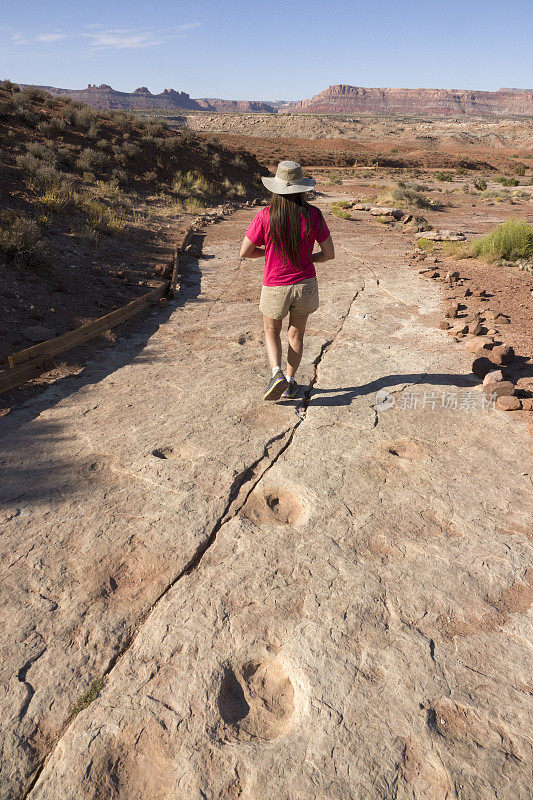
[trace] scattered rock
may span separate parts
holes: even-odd
[[[510,363],[514,358],[514,350],[512,346],[504,345],[500,345],[492,348],[489,356],[490,360],[497,365]]]
[[[452,304],[445,309],[444,315],[447,317],[452,318],[457,317],[458,309],[458,304]]]
[[[499,380],[495,380],[485,383],[485,379],[489,376],[485,376],[483,383],[483,390],[485,394],[499,397],[504,395],[508,396],[513,394],[515,388],[513,383],[511,381]]]
[[[438,271],[434,271],[429,274],[429,277],[435,279],[440,277],[440,273]]]
[[[450,327],[450,322],[449,324],[446,320],[442,320],[444,321],[439,322],[438,327],[439,329],[444,330],[449,329]]]
[[[448,333],[455,336],[460,335],[462,336],[468,332],[468,327],[465,323],[460,323],[452,326],[447,332]]]
[[[501,370],[491,370],[485,377],[483,380],[483,384],[484,386],[488,384],[503,381],[503,375]]]
[[[533,398],[521,398],[521,400],[522,410],[529,411],[533,411]]]
[[[472,353],[476,353],[485,350],[487,353],[489,349],[484,346],[488,343],[482,338],[474,338],[468,339],[465,343],[465,348],[468,352]]]
[[[415,234],[415,239],[424,238],[433,241],[462,241],[466,240],[466,236],[462,233],[443,229],[429,232],[423,232]]]
[[[474,360],[472,364],[471,371],[479,378],[483,379],[493,368],[493,363],[485,356],[480,356]]]
[[[370,211],[372,207],[371,204],[361,203],[356,203],[352,205],[352,209],[356,210],[369,211]]]
[[[504,395],[502,396],[498,396],[496,400],[496,407],[501,410],[506,411],[510,411],[519,410],[522,406],[520,399],[512,395]]]
[[[482,330],[482,326],[479,321],[475,321],[468,324],[468,332],[475,336],[476,336],[480,334]]]
[[[370,208],[370,214],[376,216],[389,216],[395,219],[400,219],[404,216],[403,211],[397,208],[389,207],[382,207],[374,206]]]

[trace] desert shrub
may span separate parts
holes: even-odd
[[[456,174],[459,176],[463,176],[467,174],[468,171],[467,170],[465,167],[460,165],[456,170]]]
[[[337,172],[331,172],[328,177],[328,181],[329,183],[334,185],[338,185],[342,184],[342,179],[341,175]]]
[[[497,176],[493,179],[497,182],[500,183],[504,186],[517,186],[521,184],[518,179],[513,177],[507,178],[504,176]]]
[[[87,138],[93,139],[93,140],[97,138],[98,135],[100,130],[100,126],[99,122],[92,122],[89,127],[87,131]]]
[[[450,182],[453,181],[453,177],[452,173],[446,172],[439,172],[435,173],[435,178],[440,181],[446,182]]]
[[[93,190],[96,195],[106,200],[114,206],[129,210],[131,207],[131,201],[126,196],[115,180],[106,181],[98,180]]]
[[[67,128],[67,121],[62,117],[53,117],[49,119],[41,121],[38,125],[38,130],[46,136],[55,136],[64,132]]]
[[[103,202],[91,197],[87,197],[82,200],[80,207],[86,215],[89,229],[96,233],[102,233],[112,235],[119,233],[125,228],[125,220],[123,215],[117,212],[110,210]]]
[[[487,183],[485,179],[481,178],[478,178],[474,180],[474,187],[479,191],[485,191],[487,188]]]
[[[136,158],[142,153],[142,148],[138,145],[134,143],[130,142],[124,142],[121,149],[124,154],[130,159]]]
[[[96,143],[96,147],[100,150],[107,150],[109,147],[109,142],[105,139],[99,139]]]
[[[27,144],[26,148],[27,152],[46,163],[56,165],[56,156],[53,150],[40,142],[32,141]]]
[[[246,162],[243,158],[242,156],[238,155],[232,159],[232,164],[236,167],[240,168],[244,168],[246,166]]]
[[[70,206],[75,202],[75,195],[72,182],[64,179],[60,182],[56,183],[52,183],[37,197],[37,202],[42,213],[48,213],[55,214],[64,212]]]
[[[344,210],[347,206],[339,205],[344,201],[339,201],[339,203],[332,204],[331,211],[332,215],[345,220],[351,219],[351,214]]]
[[[74,113],[73,125],[79,130],[84,131],[88,131],[97,118],[97,112],[88,106],[81,105]]]
[[[149,181],[150,182],[156,182],[158,178],[158,174],[156,170],[151,170],[147,172],[146,172],[144,176],[145,180]]]
[[[24,93],[30,100],[35,101],[44,101],[48,97],[49,93],[42,89],[33,86],[29,86],[24,89]]]
[[[519,176],[524,176],[526,171],[526,169],[525,165],[520,163],[514,168],[514,173]]]
[[[500,259],[511,261],[533,258],[533,226],[522,219],[509,218],[488,234],[471,242],[471,253],[476,257],[489,262]]]
[[[36,222],[24,215],[11,210],[2,210],[0,214],[0,252],[7,256],[11,256],[24,261],[34,256],[42,254],[41,231]]]
[[[65,169],[69,169],[73,167],[74,163],[74,155],[67,147],[61,147],[56,150],[57,165]]]
[[[190,171],[186,173],[178,172],[175,176],[172,185],[172,190],[182,197],[189,200],[194,199],[200,202],[208,200],[216,194],[215,188],[199,173]],[[233,182],[226,178],[223,182],[223,187],[228,195],[236,188]]]
[[[5,79],[0,82],[0,88],[1,88],[9,92],[16,92],[14,91],[20,92],[20,85],[13,83],[10,79]]]
[[[109,158],[102,153],[90,148],[85,148],[77,158],[76,165],[80,170],[89,171],[96,170],[100,171],[106,168],[109,163]]]
[[[392,200],[400,205],[410,205],[419,208],[435,208],[436,204],[420,191],[420,187],[416,184],[399,182],[397,187],[392,190],[391,195]]]
[[[344,201],[340,200],[342,201],[337,201],[332,204],[332,208],[337,207],[335,208],[343,209],[347,209],[351,208],[351,203]]]
[[[160,135],[168,130],[168,126],[165,120],[158,118],[153,118],[148,121],[146,127],[148,131],[154,135]]]
[[[509,190],[503,190],[498,191],[490,190],[486,190],[481,193],[481,197],[483,200],[500,202],[506,200],[505,191]]]
[[[423,238],[421,238],[416,241],[417,246],[427,252],[432,252],[435,246],[435,242],[431,240]]]
[[[221,162],[221,157],[219,153],[215,152],[211,157],[211,163],[213,167],[217,168],[220,166]]]
[[[16,117],[21,123],[27,127],[32,129],[36,128],[39,121],[39,115],[34,112],[28,108],[21,106],[16,109]]]
[[[119,185],[124,185],[128,183],[129,177],[128,173],[124,170],[120,169],[114,169],[111,173],[111,177],[113,181],[114,181]]]

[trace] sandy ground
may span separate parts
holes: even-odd
[[[188,261],[178,297],[167,313],[159,309],[128,339],[96,357],[79,376],[64,378],[1,419],[3,483],[2,530],[2,595],[1,796],[52,800],[70,797],[158,800],[173,797],[330,799],[523,800],[530,797],[530,664],[528,610],[531,600],[531,477],[525,412],[502,414],[485,401],[464,348],[435,327],[442,315],[440,290],[409,263],[410,238],[362,217],[353,223],[330,216],[332,193],[319,198],[336,241],[337,259],[319,267],[321,307],[309,320],[299,400],[267,405],[260,398],[269,375],[258,310],[262,263],[237,261],[238,244],[255,210],[244,210],[206,232],[202,259]]]

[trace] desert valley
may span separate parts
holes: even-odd
[[[512,88],[495,91],[367,88],[336,84],[306,100],[197,100],[180,90],[118,92],[106,84],[77,90],[4,81],[0,85],[0,377],[2,586],[0,800],[172,800],[262,800],[529,800],[531,796],[531,678],[533,378],[533,91]],[[260,180],[289,158],[318,181],[308,200],[321,210],[335,245],[336,259],[317,265],[321,306],[309,317],[297,398],[268,404],[260,400],[269,374],[258,304],[264,262],[238,259],[241,241],[256,212],[271,201]]]

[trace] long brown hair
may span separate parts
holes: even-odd
[[[300,266],[302,258],[301,251],[301,216],[303,216],[305,223],[306,243],[309,236],[311,223],[309,206],[305,199],[305,193],[298,193],[283,195],[272,193],[269,216],[270,237],[276,252],[283,261],[287,260],[291,263]]]

